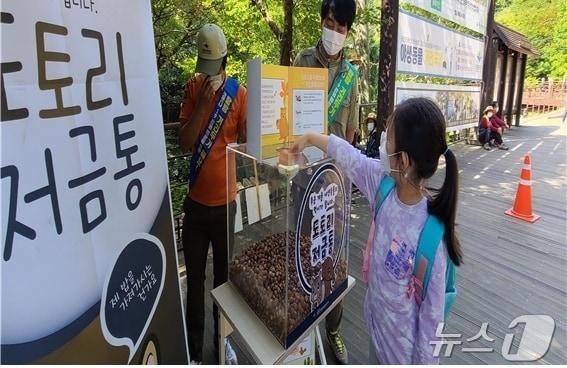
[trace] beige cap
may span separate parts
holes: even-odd
[[[494,110],[493,106],[489,105],[484,109],[483,114],[487,114],[489,111],[494,112]]]
[[[377,120],[377,116],[374,112],[370,112],[370,114],[369,112],[366,118],[366,122],[371,119],[375,121]]]
[[[197,45],[198,47],[198,57],[195,71],[198,73],[202,73],[210,76],[220,74],[223,59],[227,54],[227,45],[225,36],[221,28],[215,24],[205,24],[201,29],[198,35]]]

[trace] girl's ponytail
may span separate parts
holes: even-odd
[[[414,168],[416,179],[429,179],[437,170],[440,156],[444,155],[446,163],[446,174],[444,182],[440,189],[427,188],[434,193],[433,199],[428,202],[428,213],[434,215],[445,224],[445,242],[449,256],[455,265],[461,265],[463,257],[459,241],[455,231],[455,222],[458,196],[458,170],[456,158],[451,150],[447,150],[446,137],[446,125],[444,115],[434,101],[424,98],[410,98],[399,104],[394,111],[391,120],[395,133],[395,141],[396,151],[404,151],[409,155],[411,163]]]
[[[444,183],[438,191],[436,196],[428,203],[428,212],[433,215],[437,216],[445,225],[445,241],[449,255],[454,264],[458,266],[462,263],[462,252],[460,244],[455,231],[455,223],[458,192],[458,168],[456,158],[451,150],[446,149],[444,155],[446,163],[446,171]]]

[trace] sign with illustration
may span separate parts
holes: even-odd
[[[295,137],[310,132],[327,133],[327,104],[328,70],[319,68],[304,68],[262,64],[260,57],[247,62],[247,149],[248,153],[259,159],[264,159],[276,157],[280,148],[285,147],[293,143]]]
[[[38,0],[3,2],[1,21],[2,39],[1,174],[2,240],[1,256],[1,363],[7,363],[139,364],[149,355],[154,362],[185,364],[188,360],[169,192],[164,133],[162,124],[150,1],[120,2],[105,0],[90,2]]]
[[[455,23],[470,29],[483,35],[486,33],[488,12],[489,0],[406,0],[402,0],[402,2],[408,3],[449,20]]]
[[[311,306],[311,311],[317,315],[330,304],[333,293],[338,289],[346,287],[346,272],[348,257],[346,253],[350,207],[350,194],[346,188],[342,174],[335,164],[331,162],[324,162],[319,166],[311,169],[312,174],[304,187],[303,196],[298,211],[295,254],[297,272],[303,291],[309,295]],[[293,179],[297,186],[309,176],[306,171]],[[309,246],[306,252],[301,241],[301,236],[306,236],[309,241]]]
[[[397,52],[397,72],[458,79],[481,80],[484,54],[484,44],[482,40],[460,33],[421,17],[400,10],[399,15]]]
[[[476,126],[480,120],[480,86],[441,85],[397,82],[396,87],[396,105],[407,99],[415,97],[426,97],[436,102],[439,106],[445,117],[447,124],[447,131],[458,130]]]

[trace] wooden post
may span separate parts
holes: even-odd
[[[508,89],[508,95],[506,99],[506,120],[511,124],[513,106],[514,104],[514,94],[516,87],[516,80],[517,62],[519,54],[517,51],[513,51],[513,57],[512,61],[510,77]]]
[[[488,40],[491,44],[490,49],[491,57],[487,76],[486,77],[487,79],[485,83],[483,79],[483,87],[487,85],[484,98],[485,98],[484,106],[491,104],[494,98],[493,98],[496,81],[495,82],[496,70],[496,64],[498,52],[498,38],[492,37]]]
[[[497,101],[501,108],[500,108],[498,113],[499,117],[502,117],[502,112],[504,109],[503,102],[506,84],[506,78],[508,63],[509,55],[509,51],[508,46],[504,45],[505,50],[503,53],[504,58],[503,60],[499,84],[498,97]]]
[[[484,38],[485,42],[484,63],[482,75],[481,96],[481,105],[480,110],[482,111],[484,107],[491,103],[494,89],[494,84],[495,68],[497,56],[497,48],[493,39],[494,17],[494,8],[495,0],[490,0],[487,22],[486,34]]]
[[[385,130],[387,118],[392,113],[395,102],[395,82],[396,72],[397,50],[399,0],[382,0],[381,11],[381,29],[379,55],[380,55],[378,75],[378,95],[377,118],[377,124],[378,134]]]

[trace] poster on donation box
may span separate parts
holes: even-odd
[[[1,174],[2,240],[1,257],[1,363],[68,364],[186,364],[188,359],[169,191],[164,132],[162,124],[150,1],[87,1],[2,1],[1,34],[2,39]]]
[[[311,132],[326,134],[327,130],[327,105],[328,71],[322,68],[306,68],[271,65],[262,64],[261,59],[257,58],[247,62],[247,113],[247,151],[258,159],[269,159],[277,156],[280,148],[290,146],[293,142],[295,137]]]

